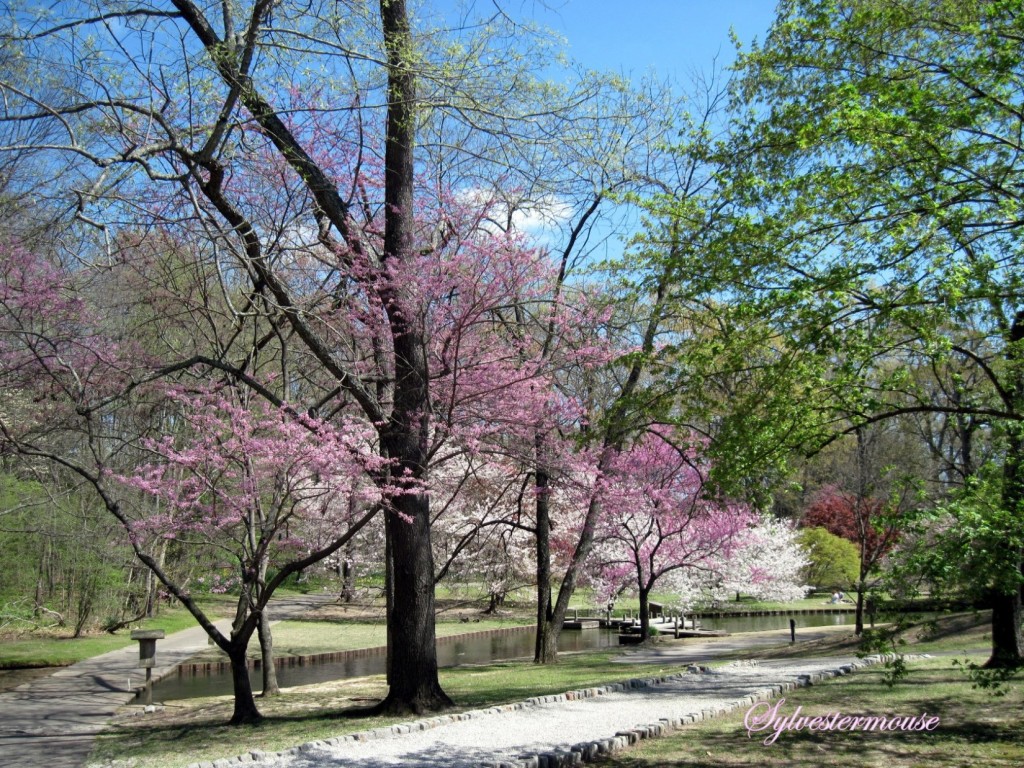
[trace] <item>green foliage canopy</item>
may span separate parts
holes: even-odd
[[[820,588],[849,590],[858,581],[860,560],[857,547],[851,542],[833,534],[821,527],[806,528],[800,532],[799,541],[806,552],[810,561],[805,571],[806,582]]]
[[[720,145],[723,193],[715,239],[696,250],[673,248],[668,225],[650,235],[674,269],[673,298],[682,306],[704,305],[715,317],[714,334],[683,352],[676,370],[691,384],[716,375],[736,382],[718,429],[723,456],[745,457],[736,474],[753,471],[750,456],[768,457],[797,445],[811,450],[849,426],[909,413],[969,413],[1005,428],[1024,419],[1019,353],[1024,164],[1020,135],[1024,122],[1024,57],[1020,44],[1024,23],[1018,2],[825,2],[821,0],[784,1],[765,45],[741,56],[734,96],[737,116],[732,137]],[[940,396],[910,372],[927,367],[976,372],[974,387],[957,386],[958,374]],[[660,200],[650,205],[655,218],[671,222],[686,221],[690,204]],[[709,399],[700,405],[708,412],[722,405]]]

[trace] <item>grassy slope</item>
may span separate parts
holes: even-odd
[[[899,648],[905,652],[935,654],[934,658],[912,662],[908,677],[891,689],[884,683],[884,669],[876,667],[788,693],[782,712],[791,713],[800,705],[802,714],[820,715],[838,711],[855,715],[916,715],[925,712],[939,716],[941,722],[933,733],[826,732],[784,732],[773,745],[763,745],[764,734],[749,738],[743,722],[745,709],[711,721],[687,727],[666,738],[647,742],[602,763],[605,768],[699,768],[779,765],[812,768],[820,766],[848,766],[852,768],[973,768],[980,766],[1015,768],[1024,765],[1024,737],[1020,732],[1024,687],[1018,682],[1004,697],[973,687],[971,681],[951,663],[955,658],[984,662],[990,642],[987,614],[962,614],[939,621],[935,632],[927,628],[908,633],[908,644]],[[855,651],[857,641],[849,635],[837,635],[826,640],[748,655],[766,657],[824,655]]]
[[[687,768],[781,765],[809,768],[840,766],[852,768],[901,767],[941,768],[995,766],[1018,767],[1024,765],[1024,743],[1020,731],[1020,716],[1023,699],[1019,688],[1006,697],[996,698],[989,693],[973,688],[963,674],[952,668],[948,659],[937,658],[914,664],[908,680],[890,689],[883,684],[882,670],[875,668],[789,693],[781,711],[791,715],[799,705],[802,715],[823,715],[837,711],[852,715],[937,715],[940,721],[935,731],[902,733],[789,731],[782,733],[775,743],[767,746],[761,741],[770,734],[756,733],[749,739],[743,720],[746,710],[686,728],[666,738],[648,742],[603,763],[608,768],[652,768],[656,766]]]

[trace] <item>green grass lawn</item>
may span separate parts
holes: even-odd
[[[223,696],[175,702],[160,712],[145,717],[123,716],[98,741],[90,762],[132,759],[134,768],[180,768],[193,762],[229,757],[254,749],[277,751],[302,743],[415,719],[411,717],[346,719],[341,712],[373,703],[387,694],[383,676],[374,676],[289,689],[276,697],[256,700],[266,719],[259,726],[228,727],[225,723],[231,715],[231,698]],[[442,685],[461,711],[638,677],[656,676],[676,669],[647,665],[611,664],[609,659],[617,650],[563,656],[555,667],[540,667],[524,660],[477,666],[464,666],[439,671]]]
[[[96,632],[73,639],[69,630],[65,632],[57,631],[5,638],[0,643],[0,668],[9,669],[16,668],[66,666],[135,643],[130,638],[130,630],[123,629],[114,634]],[[161,628],[169,633],[195,626],[195,619],[182,610],[168,610],[155,619],[140,622],[136,628]]]
[[[1023,697],[1020,688],[1001,698],[976,688],[945,658],[913,663],[908,679],[890,689],[882,682],[883,670],[872,668],[788,693],[779,711],[791,715],[799,705],[802,714],[811,716],[839,712],[852,715],[936,715],[940,720],[933,732],[783,731],[773,744],[764,745],[765,733],[748,734],[744,723],[745,709],[707,722],[686,727],[665,738],[651,740],[602,762],[603,768],[729,768],[745,766],[791,766],[798,768],[837,766],[856,768],[965,768],[995,767],[1018,768],[1024,765],[1024,737],[1020,732]]]
[[[908,676],[891,688],[886,685],[884,667],[875,667],[788,693],[783,711],[791,713],[799,705],[802,714],[819,715],[837,711],[859,715],[916,715],[926,711],[941,718],[935,732],[884,734],[876,732],[784,732],[773,745],[763,745],[764,734],[748,736],[743,721],[746,710],[685,728],[668,737],[643,743],[601,763],[606,768],[700,768],[746,766],[795,766],[801,768],[824,766],[848,766],[855,768],[959,768],[1024,766],[1024,737],[1020,733],[1024,680],[1011,685],[1003,697],[975,687],[970,679],[952,664],[955,659],[984,663],[990,643],[990,612],[952,614],[932,624],[919,625],[906,633],[907,644],[893,647],[912,654],[935,654],[935,658],[911,662]],[[802,657],[847,654],[857,650],[857,641],[851,634],[838,634],[825,640],[734,655],[746,658]]]

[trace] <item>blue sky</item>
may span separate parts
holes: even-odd
[[[515,17],[530,17],[568,39],[568,54],[589,68],[614,71],[638,77],[651,71],[683,81],[695,70],[710,70],[714,57],[718,55],[722,64],[731,62],[735,54],[729,36],[730,26],[734,29],[746,48],[754,37],[762,42],[774,15],[775,0],[548,0],[544,3],[534,0],[513,0],[502,5]],[[484,9],[487,0],[477,0],[479,8]]]
[[[481,13],[492,11],[496,2],[513,18],[528,18],[564,37],[567,42],[567,55],[589,69],[614,72],[636,79],[653,73],[658,80],[669,79],[679,84],[684,92],[699,71],[710,74],[714,66],[727,67],[735,59],[735,48],[730,38],[731,28],[747,51],[754,37],[762,43],[774,16],[776,0],[475,0],[475,9]],[[615,235],[608,227],[634,226],[624,221],[613,224],[606,222],[598,225],[594,242],[602,242],[599,254],[607,258],[621,254],[623,240],[628,239],[631,229]],[[540,231],[534,231],[548,245],[557,244],[560,234],[547,236]]]

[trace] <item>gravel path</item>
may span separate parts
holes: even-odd
[[[598,754],[614,751],[636,740],[657,735],[678,726],[738,708],[748,709],[754,701],[773,697],[783,691],[838,674],[844,674],[874,661],[845,656],[804,660],[737,662],[713,671],[693,666],[690,672],[665,678],[590,689],[488,709],[444,716],[308,744],[277,754],[254,753],[241,758],[244,763],[254,759],[262,768],[325,768],[345,766],[380,768],[395,766],[430,768],[466,768],[484,766],[535,768],[577,764]],[[193,768],[225,768],[239,765],[239,758],[197,764]],[[747,736],[744,731],[737,731],[737,739]]]

